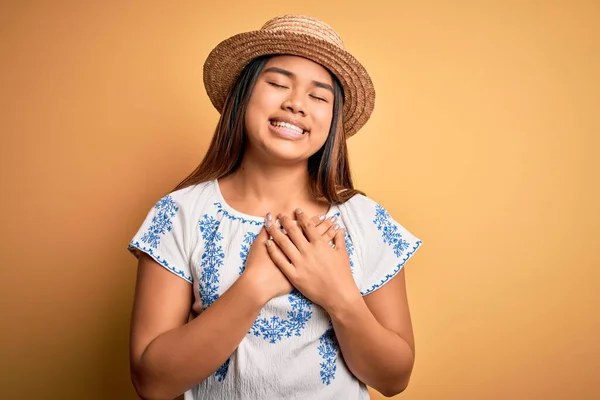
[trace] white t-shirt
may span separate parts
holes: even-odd
[[[295,290],[289,294],[272,299],[263,308],[247,334],[234,352],[214,374],[185,393],[185,400],[308,399],[312,400],[329,399],[358,400],[370,399],[365,385],[354,377],[341,357],[329,315]],[[244,214],[230,207],[223,198],[217,181],[210,181],[172,192],[157,202],[129,244],[129,250],[137,257],[142,250],[165,268],[193,285],[194,299],[193,310],[199,314],[208,307],[233,284],[243,271],[246,257],[253,241],[263,225],[265,219]],[[338,215],[339,224],[346,229],[346,244],[350,257],[350,265],[356,284],[364,296],[381,287],[396,275],[422,243],[392,218],[382,206],[362,195],[356,195],[343,204],[331,207],[327,216]]]

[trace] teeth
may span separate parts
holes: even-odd
[[[276,121],[270,121],[273,126],[285,128],[291,130],[300,134],[303,134],[304,132],[302,129],[292,124],[286,122]]]

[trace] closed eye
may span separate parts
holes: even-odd
[[[309,96],[316,100],[322,102],[327,102],[327,99],[313,95],[311,95]]]
[[[283,88],[287,89],[287,87],[282,85],[280,85],[274,82],[268,82],[268,84],[274,87],[279,88]]]

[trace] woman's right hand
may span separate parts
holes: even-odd
[[[265,228],[263,227],[251,246],[246,261],[243,275],[254,285],[265,303],[271,299],[288,293],[292,291],[293,287],[287,278],[273,262],[267,251],[266,241],[270,238]],[[333,228],[333,222],[331,218],[323,219],[316,215],[313,219],[319,233],[331,240],[335,236],[336,232]],[[270,223],[275,223],[271,219]]]

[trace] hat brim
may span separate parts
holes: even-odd
[[[285,32],[261,31],[253,31],[235,35],[225,40],[212,50],[205,62],[203,70],[203,78],[206,91],[214,107],[221,113],[228,93],[238,78],[241,72],[250,61],[260,56],[273,54],[288,55],[294,55],[309,59],[323,66],[332,72],[340,81],[344,89],[343,123],[346,137],[352,136],[367,122],[374,108],[375,92],[372,81],[366,70],[358,60],[348,52],[329,42],[304,34]]]

